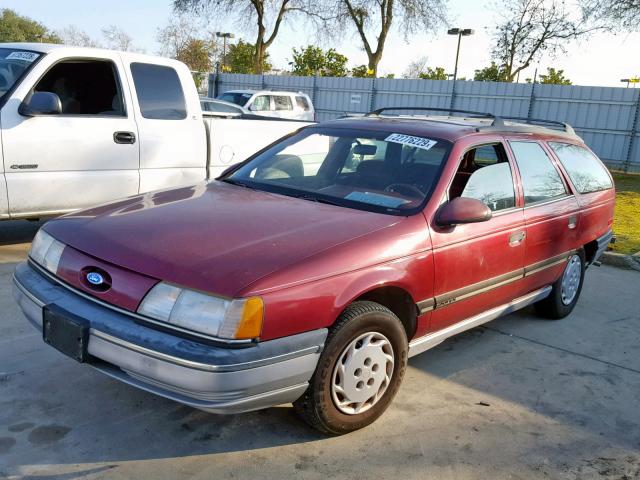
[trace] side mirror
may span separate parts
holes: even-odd
[[[58,95],[50,92],[34,92],[22,103],[19,109],[19,113],[26,116],[45,115],[53,115],[62,113],[62,108],[61,101]]]
[[[492,217],[492,213],[488,206],[476,199],[461,197],[457,197],[443,205],[437,214],[436,221],[437,225],[442,226],[452,226],[460,224],[476,223],[490,220]]]

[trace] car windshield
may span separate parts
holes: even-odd
[[[22,77],[32,65],[42,54],[29,51],[14,49],[0,48],[0,101],[4,100],[5,96]]]
[[[216,97],[217,99],[233,103],[237,105],[244,106],[251,97],[253,95],[249,93],[229,92],[223,94]]]
[[[417,136],[391,131],[373,131],[356,129],[309,127],[273,145],[221,179],[226,182],[320,202],[390,214],[407,215],[416,212],[428,199],[437,180],[451,146],[450,142],[426,136]]]

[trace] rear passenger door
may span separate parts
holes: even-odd
[[[471,146],[458,161],[458,167],[449,185],[448,198],[465,197],[474,198],[483,202],[492,210],[492,217],[489,221],[450,227],[441,227],[432,224],[432,238],[435,269],[434,293],[435,309],[431,318],[430,330],[438,330],[459,322],[492,308],[507,303],[520,294],[524,255],[524,215],[517,198],[514,177],[515,169],[501,141],[496,141],[488,144]]]
[[[170,61],[154,63],[147,63],[147,57],[132,55],[126,55],[125,60],[126,68],[130,81],[139,134],[140,162],[140,191],[144,192],[169,187],[192,184],[202,180],[206,177],[207,149],[206,133],[197,92],[193,86],[193,80],[187,67]]]
[[[576,247],[578,238],[579,206],[575,197],[570,191],[552,157],[541,143],[526,140],[513,140],[508,143],[514,155],[520,176],[524,201],[524,213],[526,228],[525,255],[525,283],[527,288],[531,290],[551,283],[556,280],[562,271],[569,255]]]

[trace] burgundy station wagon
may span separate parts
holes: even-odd
[[[380,109],[363,117],[341,119],[310,126],[278,141],[209,183],[141,195],[48,221],[34,239],[28,261],[19,265],[14,275],[15,295],[28,320],[43,332],[44,341],[69,356],[126,383],[191,406],[215,413],[243,412],[290,402],[307,422],[325,433],[342,434],[368,425],[385,411],[399,388],[409,359],[451,336],[533,303],[544,317],[558,319],[570,314],[578,300],[587,266],[596,263],[610,241],[615,196],[610,173],[568,125],[546,122],[548,126],[525,124],[475,112],[438,116],[386,115]]]

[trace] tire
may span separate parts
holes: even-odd
[[[311,426],[325,434],[339,435],[360,429],[374,422],[387,408],[398,391],[406,370],[408,354],[408,341],[403,325],[391,311],[379,304],[369,301],[357,301],[346,308],[331,329],[308,389],[293,405],[299,416]],[[362,398],[372,394],[364,403]],[[389,361],[390,353],[394,359]]]
[[[582,248],[569,257],[562,275],[556,281],[552,286],[552,290],[549,296],[535,304],[536,311],[543,317],[554,320],[562,319],[571,313],[578,301],[584,281],[585,271],[585,254]],[[563,289],[563,280],[566,283]]]

